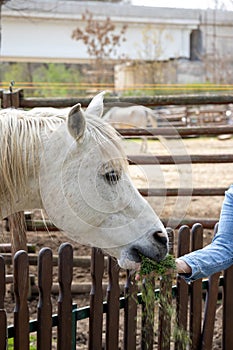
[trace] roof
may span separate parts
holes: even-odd
[[[178,22],[196,22],[205,17],[206,10],[194,9],[186,9],[138,6],[132,5],[124,2],[116,3],[112,3],[104,2],[104,4],[99,1],[78,1],[40,0],[10,0],[2,8],[3,15],[8,16],[24,16],[37,17],[68,18],[72,19],[81,17],[82,13],[88,10],[97,16],[102,17],[109,16],[116,19],[118,18],[122,21],[125,17],[125,21],[136,22],[146,21],[148,19],[150,23],[157,22],[167,22],[176,20]],[[233,12],[223,11],[218,10],[216,13],[216,19],[220,21],[232,21],[233,17]],[[214,10],[207,10],[210,12]]]

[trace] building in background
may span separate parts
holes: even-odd
[[[82,64],[90,64],[92,59],[87,52],[87,48],[83,42],[73,40],[71,36],[74,29],[78,27],[83,28],[85,24],[81,18],[87,9],[100,22],[109,16],[119,32],[121,27],[126,24],[127,28],[125,35],[126,40],[119,46],[117,52],[113,52],[107,62],[115,67],[115,73],[114,80],[117,87],[122,88],[132,84],[149,83],[199,83],[207,81],[233,83],[233,12],[214,10],[199,10],[134,6],[124,1],[93,1],[65,1],[45,0],[41,1],[11,0],[2,5],[2,39],[0,61],[5,62],[56,62]]]

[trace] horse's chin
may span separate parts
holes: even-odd
[[[121,268],[135,271],[139,271],[140,269],[141,262],[140,264],[140,262],[136,262],[128,259],[129,258],[120,258],[122,259],[118,259],[118,264]]]

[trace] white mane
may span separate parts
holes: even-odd
[[[41,108],[36,108],[29,111],[11,109],[5,109],[0,111],[0,197],[0,202],[7,198],[8,201],[13,202],[15,198],[15,189],[26,189],[29,176],[34,176],[38,168],[39,160],[38,149],[40,148],[42,140],[41,138],[43,129],[44,134],[49,134],[57,129],[62,124],[66,121],[69,109]],[[102,152],[108,154],[109,157],[117,151],[121,159],[121,166],[126,163],[124,153],[121,148],[119,142],[119,137],[113,128],[99,118],[87,116],[86,120],[87,124],[87,129],[95,140],[98,145],[102,146]],[[107,150],[105,148],[107,142]]]

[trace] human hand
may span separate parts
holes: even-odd
[[[191,267],[183,260],[178,258],[175,260],[177,273],[184,274],[190,274],[192,272]]]

